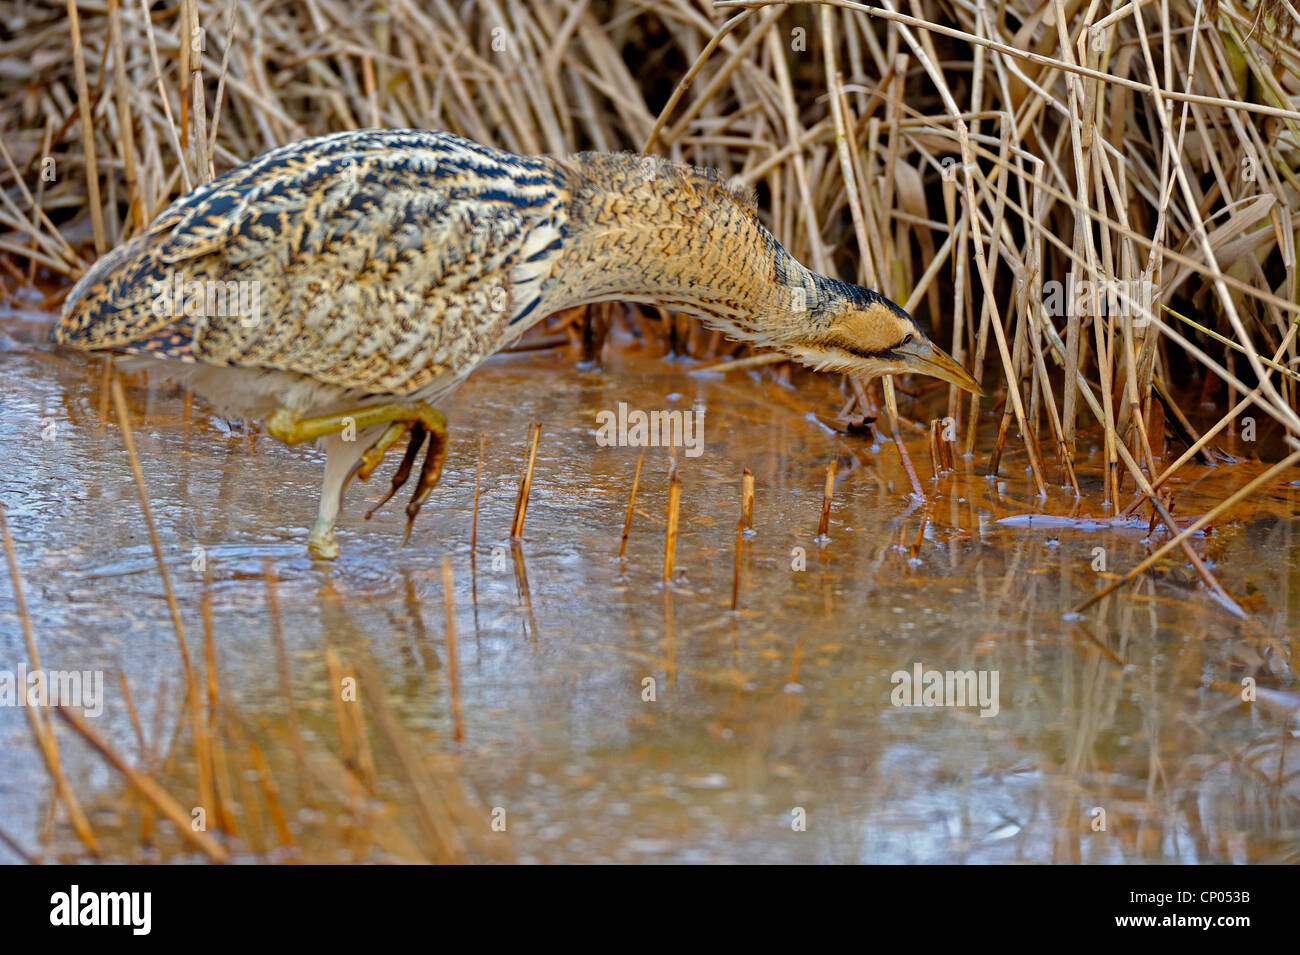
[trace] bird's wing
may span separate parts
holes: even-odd
[[[554,184],[540,184],[526,191],[510,180],[498,180],[480,171],[464,174],[446,156],[430,167],[406,157],[386,155],[363,161],[315,190],[311,201],[300,207],[280,208],[263,201],[259,215],[246,218],[221,249],[227,278],[249,283],[268,270],[278,278],[237,292],[254,307],[200,318],[194,337],[195,357],[209,361],[293,371],[336,386],[406,395],[451,372],[459,375],[490,354],[511,334],[511,319],[534,311],[563,235],[562,196]]]
[[[272,151],[172,205],[146,234],[114,253],[111,267],[96,266],[79,287],[93,281],[94,301],[82,293],[69,311],[88,305],[117,310],[118,319],[88,322],[96,347],[116,347],[218,363],[293,371],[341,387],[407,394],[450,372],[458,377],[522,328],[511,320],[533,318],[565,232],[565,181],[549,159],[514,156],[444,134],[398,131],[346,134]],[[158,317],[156,284],[170,297],[171,316]]]

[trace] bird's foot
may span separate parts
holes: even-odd
[[[408,481],[417,454],[427,436],[429,447],[416,490],[406,509],[408,519],[405,539],[409,539],[413,522],[438,481],[445,457],[447,440],[446,420],[442,414],[423,401],[370,405],[350,411],[305,418],[296,410],[284,407],[276,409],[267,419],[267,432],[285,443],[296,444],[333,434],[346,433],[350,427],[358,433],[377,425],[388,424],[381,436],[361,456],[350,475],[367,479],[382,460],[387,451],[409,430],[410,439],[402,461],[393,477],[391,488],[381,501],[367,514],[367,518]],[[339,553],[333,538],[332,525],[323,527],[319,520],[309,543],[312,554],[331,560]]]
[[[313,527],[308,540],[308,549],[312,556],[324,560],[335,560],[339,554],[339,547],[335,539],[333,522],[318,519]]]
[[[410,436],[407,447],[399,466],[392,478],[390,489],[364,516],[367,520],[401,488],[409,478],[416,456],[426,437],[426,432],[424,426],[418,422],[410,427]]]
[[[416,490],[406,508],[408,519],[403,544],[409,539],[414,521],[428,497],[439,481],[446,453],[447,439],[445,424],[442,429],[429,432],[429,446]]]

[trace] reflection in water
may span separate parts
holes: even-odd
[[[210,800],[209,830],[226,830],[235,859],[670,860],[960,862],[1297,861],[1300,786],[1293,772],[1298,690],[1289,664],[1300,628],[1296,485],[1270,487],[1195,545],[1252,618],[1240,623],[1207,598],[1185,561],[1173,558],[1077,619],[1070,609],[1148,554],[1147,527],[998,521],[1039,508],[1010,443],[997,480],[982,476],[985,459],[957,459],[956,473],[930,477],[925,426],[907,437],[928,499],[915,501],[893,445],[831,433],[814,417],[837,403],[834,380],[803,375],[792,390],[756,374],[698,378],[676,363],[624,352],[604,372],[576,369],[568,355],[537,352],[490,361],[446,407],[454,437],[443,481],[405,548],[401,510],[361,516],[388,481],[350,488],[335,564],[313,563],[304,549],[322,456],[226,425],[177,390],[131,378],[128,397],[157,527],[188,631],[210,635],[201,678],[205,733],[196,741],[169,615],[116,424],[104,418],[98,363],[29,345],[0,353],[0,443],[9,455],[0,482],[44,666],[104,670],[109,697],[95,728],[134,765],[150,770],[185,809]],[[677,459],[683,485],[674,583],[661,584],[669,452],[647,450],[624,560],[618,555],[637,449],[598,447],[595,414],[623,403],[644,409],[707,407],[702,456]],[[99,758],[60,729],[65,770],[108,857],[149,861],[191,852]],[[39,856],[85,858],[62,810],[46,825],[55,796],[20,709],[0,708],[7,763],[0,812],[6,834]],[[893,707],[891,675],[920,664],[928,671],[998,671],[998,716],[970,708]],[[1214,470],[1195,466],[1175,482],[1177,516],[1188,518],[1259,471],[1253,464]],[[544,422],[523,543],[508,535],[529,420]],[[456,670],[465,741],[456,745],[441,566],[453,561]],[[14,670],[25,655],[11,587],[0,585],[0,669]],[[1053,487],[1051,514],[1103,514],[1095,472],[1080,466],[1083,502]],[[742,468],[755,472],[754,535],[735,540]],[[826,464],[837,460],[828,542],[815,542]],[[476,548],[470,548],[480,429],[485,435]],[[1243,680],[1259,687],[1257,702],[1241,702]],[[130,686],[135,712],[113,687]]]

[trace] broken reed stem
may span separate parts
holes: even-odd
[[[665,549],[662,578],[664,582],[670,582],[673,573],[678,529],[679,508],[681,492],[681,484],[675,461],[670,474],[668,497],[668,504],[667,523],[665,537]]]
[[[471,541],[471,552],[476,547],[481,485],[481,480],[486,438],[486,433],[480,430],[472,516]]]
[[[113,376],[111,389],[119,424],[134,476],[145,522],[153,551],[163,585],[175,634],[182,658],[187,685],[191,684],[194,679],[191,662],[177,600],[174,592],[153,519],[145,481],[135,446],[131,424],[120,376]]]
[[[190,814],[157,782],[148,774],[132,767],[125,758],[93,729],[82,716],[59,704],[55,711],[113,766],[117,769],[146,801],[174,824],[180,836],[204,853],[214,862],[223,863],[227,861],[227,851],[206,833],[192,829]]]
[[[753,473],[748,468],[744,468],[742,474],[741,526],[743,531],[753,532],[754,479]]]
[[[100,850],[92,829],[63,773],[56,735],[44,709],[34,706],[25,706],[25,711],[49,773],[55,784],[56,791],[66,806],[75,832],[92,854],[99,856]],[[41,671],[41,665],[30,617],[26,604],[15,550],[7,522],[6,506],[0,501],[0,527],[17,613],[22,624],[28,657],[33,671]],[[25,686],[18,692],[26,692]]]
[[[919,524],[917,533],[910,548],[910,555],[913,559],[919,556],[929,518],[929,515],[923,512]]]
[[[454,599],[454,585],[451,556],[445,556],[442,563],[442,578],[446,619],[446,634],[450,691],[454,726],[454,738],[458,744],[464,741],[464,731],[458,680]]]
[[[886,375],[881,377],[890,428],[895,445],[899,452],[902,464],[912,486],[913,492],[918,499],[924,500],[925,495],[902,438],[899,426],[899,418],[892,376]]]
[[[639,482],[645,452],[643,447],[639,453],[627,505],[619,552],[620,560],[624,559],[625,555]]]
[[[837,468],[837,459],[832,459],[827,468],[823,499],[816,540],[822,542],[829,542],[829,521]]]
[[[538,443],[540,436],[540,423],[534,423],[529,426],[529,436],[530,444],[527,462],[521,480],[511,527],[511,539],[515,541],[522,540],[523,529],[532,481]]]
[[[931,421],[930,434],[930,449],[932,464],[936,480],[941,475],[955,470],[955,464],[952,448],[952,442],[944,438],[944,432],[947,426],[944,419],[935,419]]]

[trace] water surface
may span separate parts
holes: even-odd
[[[445,407],[454,437],[444,477],[403,548],[405,493],[368,521],[361,516],[387,485],[392,464],[348,492],[336,563],[313,562],[303,546],[315,512],[322,457],[226,422],[175,387],[131,376],[126,390],[148,494],[191,654],[202,675],[205,601],[221,690],[217,734],[225,747],[235,860],[708,861],[763,862],[1295,862],[1300,831],[1295,678],[1289,666],[1300,624],[1296,482],[1258,493],[1195,544],[1222,582],[1252,613],[1243,624],[1211,600],[1181,556],[1076,619],[1069,610],[1164,539],[1141,528],[1028,526],[996,521],[1029,512],[1104,514],[1096,478],[1082,465],[1083,501],[1054,486],[1047,502],[1036,502],[1013,439],[996,480],[984,476],[987,454],[957,461],[957,473],[932,480],[925,435],[909,431],[908,446],[928,497],[914,500],[894,447],[825,427],[843,400],[833,379],[800,374],[790,389],[762,371],[703,377],[647,348],[615,347],[604,370],[582,369],[565,349],[501,356],[484,365]],[[181,656],[121,435],[101,392],[100,361],[39,344],[42,316],[6,312],[0,336],[0,485],[44,667],[103,671],[105,704],[93,727],[132,763],[152,773],[188,812],[202,801]],[[0,824],[13,841],[45,860],[90,859],[68,824],[21,708],[0,708]],[[60,722],[61,762],[108,859],[202,859],[148,812],[116,771]],[[677,458],[682,494],[674,580],[661,583],[670,462],[666,449],[647,450],[625,561],[617,557],[637,449],[597,445],[597,413],[622,403],[641,410],[705,407],[703,454]],[[998,674],[998,709],[893,706],[891,674],[923,668]],[[1259,465],[1187,469],[1175,484],[1177,515],[1192,517],[1258,472]],[[369,755],[348,748],[329,653],[358,675]],[[0,586],[0,669],[14,670],[27,656],[8,572]],[[508,540],[530,421],[542,427],[523,543]],[[739,546],[739,612],[730,612],[742,468],[756,475],[755,533]],[[826,466],[839,461],[828,542],[815,541]],[[453,695],[442,567],[451,557],[456,666]],[[476,548],[470,534],[480,432],[485,435]],[[1240,702],[1244,677],[1265,689],[1257,703]],[[926,424],[934,408],[905,402],[905,411]]]

